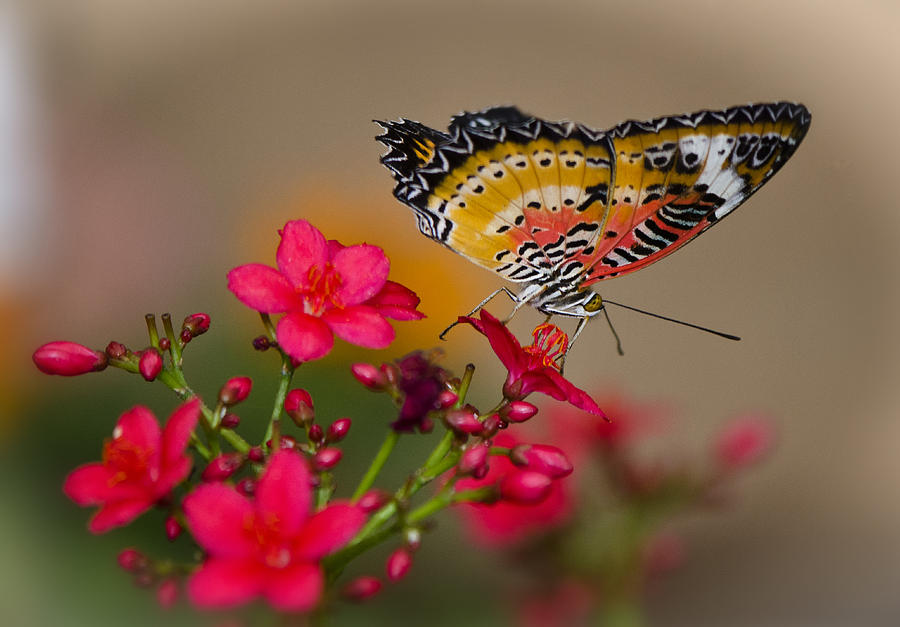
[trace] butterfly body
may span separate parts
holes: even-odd
[[[596,282],[640,269],[668,255],[722,219],[760,188],[791,156],[809,128],[810,116],[804,105],[781,102],[663,117],[648,121],[628,121],[602,132],[574,122],[552,122],[524,114],[514,107],[497,107],[453,117],[446,133],[409,120],[379,122],[386,131],[376,139],[389,148],[380,160],[395,177],[394,196],[414,210],[421,233],[523,288],[514,297],[518,306],[528,303],[545,313],[588,318],[602,311],[602,302],[590,287]]]

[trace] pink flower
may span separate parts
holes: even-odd
[[[33,361],[39,370],[47,374],[53,374],[65,376],[74,376],[90,372],[103,370],[107,367],[108,359],[104,352],[93,350],[87,347],[73,342],[59,341],[44,344],[33,353]]]
[[[92,533],[103,533],[114,527],[129,523],[169,493],[173,487],[185,479],[190,471],[192,460],[185,452],[189,439],[199,417],[200,401],[195,399],[185,403],[174,412],[165,427],[161,429],[154,415],[146,407],[136,407],[122,415],[113,432],[113,438],[105,443],[102,462],[84,465],[74,471],[66,478],[63,489],[67,496],[81,506],[100,505],[101,507],[88,524]]]
[[[184,509],[188,525],[197,542],[207,552],[207,559],[188,581],[188,594],[195,604],[206,607],[226,607],[239,605],[261,596],[277,609],[283,611],[308,611],[318,604],[324,589],[324,575],[320,561],[327,555],[344,546],[365,523],[365,515],[358,507],[335,503],[315,514],[311,514],[312,498],[310,472],[304,459],[294,451],[282,450],[273,454],[270,462],[256,485],[255,499],[248,498],[226,484],[203,484],[185,498]]]
[[[515,543],[531,535],[557,526],[568,520],[573,508],[573,499],[565,482],[555,480],[550,482],[546,497],[536,504],[517,504],[505,498],[493,504],[465,503],[457,507],[473,539],[482,545],[499,547]],[[495,484],[508,485],[517,477],[524,477],[526,484],[530,476],[539,474],[531,470],[517,468],[508,457],[498,455],[489,457],[489,470],[481,479],[463,478],[456,483],[456,490],[466,490]],[[508,432],[495,436],[493,445],[512,448],[522,443]]]
[[[479,319],[461,316],[458,321],[470,324],[487,337],[495,353],[509,372],[504,387],[504,395],[511,400],[521,400],[533,392],[540,392],[558,400],[564,400],[581,409],[600,416],[606,415],[587,393],[575,386],[561,375],[556,359],[565,353],[568,342],[568,336],[552,324],[541,324],[533,331],[534,343],[525,347],[521,346],[513,334],[494,316],[482,308]]]
[[[388,281],[389,261],[380,248],[366,244],[345,247],[335,241],[326,241],[323,235],[307,221],[297,220],[287,223],[281,232],[281,241],[277,253],[278,270],[261,264],[248,264],[233,269],[228,275],[229,288],[243,303],[260,312],[287,314],[278,322],[276,334],[280,346],[296,360],[302,362],[318,359],[326,355],[332,348],[335,334],[349,343],[370,348],[385,348],[394,340],[394,330],[385,318],[408,320],[424,317],[416,310],[419,300],[415,294],[398,284]]]
[[[736,419],[726,426],[719,434],[715,444],[716,454],[719,464],[726,469],[735,470],[749,466],[757,462],[772,449],[775,438],[774,429],[770,421],[759,417],[749,416]]]

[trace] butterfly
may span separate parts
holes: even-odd
[[[526,303],[546,314],[581,318],[572,342],[589,319],[604,310],[604,301],[589,285],[638,270],[667,256],[729,215],[777,172],[796,150],[810,126],[811,114],[802,104],[778,102],[668,116],[646,121],[629,120],[604,131],[569,121],[553,122],[529,115],[510,105],[454,115],[445,133],[411,120],[376,121],[385,130],[376,139],[389,149],[380,159],[395,177],[394,197],[414,210],[420,232],[473,262],[523,286],[516,294],[504,287],[487,297],[474,312],[503,290],[515,303],[514,313]]]

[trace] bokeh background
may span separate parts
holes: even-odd
[[[214,327],[187,355],[199,389],[212,393],[229,374],[253,374],[258,384],[244,415],[265,411],[277,364],[248,347],[259,321],[225,291],[224,274],[240,262],[273,262],[277,228],[290,218],[309,218],[331,238],[382,245],[391,259],[393,277],[419,292],[428,320],[400,326],[398,344],[378,355],[344,349],[303,371],[297,381],[312,390],[323,416],[355,418],[346,456],[365,460],[391,409],[355,387],[345,371],[349,359],[386,359],[435,342],[440,329],[500,284],[498,279],[418,235],[410,212],[391,198],[391,178],[379,164],[373,118],[409,117],[440,128],[458,111],[509,102],[548,119],[574,119],[601,128],[625,120],[778,98],[804,102],[814,114],[811,131],[789,164],[746,206],[702,239],[648,270],[602,284],[602,293],[616,300],[743,335],[739,345],[627,312],[612,311],[627,354],[619,358],[604,324],[592,325],[571,355],[567,370],[575,383],[590,389],[617,389],[643,401],[668,403],[680,417],[671,445],[699,450],[723,419],[744,411],[774,415],[781,437],[776,455],[742,485],[742,498],[726,511],[682,521],[690,553],[680,572],[652,589],[648,613],[657,625],[897,625],[900,621],[900,415],[897,240],[900,236],[896,183],[900,87],[900,13],[895,2],[716,2],[486,1],[414,2],[91,0],[71,3],[37,0],[0,5],[0,317],[5,331],[0,363],[0,623],[9,625],[190,624],[197,619],[186,607],[164,614],[113,565],[117,550],[136,541],[168,552],[157,516],[97,539],[83,531],[87,513],[64,500],[59,487],[68,469],[97,457],[101,441],[123,410],[140,401],[167,416],[175,402],[155,387],[117,371],[69,380],[38,376],[29,353],[44,341],[66,338],[102,348],[111,338],[142,347],[144,313],[208,311]],[[508,575],[494,556],[458,547],[466,542],[449,515],[419,553],[413,576],[363,611],[346,610],[341,624],[499,624],[505,616],[491,605],[491,589]],[[485,345],[464,330],[443,344],[448,368],[478,362],[476,398],[493,398],[502,375]],[[538,318],[527,313],[513,324],[522,337]]]

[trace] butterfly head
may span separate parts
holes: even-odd
[[[600,295],[588,289],[589,290],[579,290],[560,295],[552,296],[548,298],[538,298],[534,305],[541,312],[552,315],[559,315],[571,317],[586,318],[592,317],[598,314],[603,310],[604,302]]]

